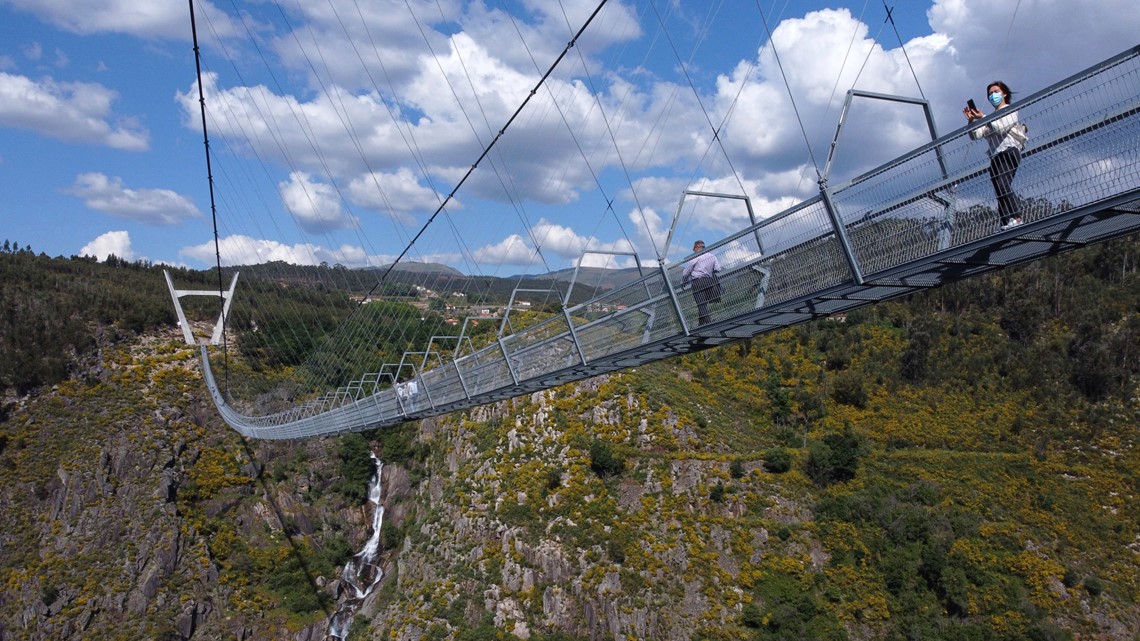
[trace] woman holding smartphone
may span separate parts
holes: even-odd
[[[989,172],[998,203],[998,210],[1002,230],[1010,229],[1024,223],[1019,213],[1018,199],[1012,189],[1012,182],[1016,174],[1026,139],[1027,127],[1018,122],[1016,110],[1010,110],[1008,114],[969,132],[972,139],[986,138],[991,159]],[[1007,108],[1012,98],[1012,92],[1004,82],[997,80],[987,86],[987,98],[996,111]],[[986,117],[970,100],[963,112],[969,123]]]

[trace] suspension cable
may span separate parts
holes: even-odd
[[[471,166],[465,173],[392,264],[388,266],[376,285],[369,291],[369,295],[375,292],[378,287],[383,284],[395,266],[409,251],[435,219],[445,208],[483,160],[495,146],[518,116],[575,44],[577,40],[609,0],[601,0],[595,9],[543,75],[511,116]]]
[[[772,38],[772,33],[760,2],[760,0],[756,0],[756,4],[761,16],[768,37],[768,41],[771,47],[787,91],[802,134],[812,163],[816,171],[817,177],[822,177],[819,168],[818,163],[811,148],[811,144],[801,117],[786,73],[783,67],[775,44]]]
[[[883,6],[886,12],[886,20],[890,23],[899,42],[901,49],[916,83],[920,96],[925,100],[926,98],[915,70],[907,52],[903,41],[893,18],[893,13],[894,7],[888,7],[885,0],[883,0]]]
[[[220,319],[222,328],[223,363],[228,365],[228,355],[227,347],[226,326],[224,315],[226,307],[225,292],[223,281],[217,218],[217,213],[208,133],[207,129],[205,100],[202,80],[201,59],[196,26],[194,0],[188,0],[191,23],[193,46],[194,51],[205,156],[209,190],[211,213],[214,237],[215,253],[218,281],[219,302],[223,315]],[[228,366],[226,370],[225,387],[228,388]]]

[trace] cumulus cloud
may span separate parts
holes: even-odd
[[[104,262],[111,254],[128,261],[134,261],[138,258],[133,250],[129,233],[125,231],[112,231],[103,234],[94,239],[79,250],[79,256],[92,256]]]
[[[182,248],[178,253],[181,257],[212,265],[218,257],[216,252],[220,252],[222,265],[227,266],[251,265],[279,261],[299,265],[319,265],[323,263],[351,267],[375,266],[391,262],[395,258],[391,256],[370,256],[360,247],[345,244],[333,249],[309,243],[286,244],[277,241],[253,238],[245,235],[236,234],[219,239],[217,249],[213,241]]]
[[[627,252],[633,249],[632,245],[626,239],[621,239],[611,242],[604,242],[592,236],[583,236],[576,232],[570,227],[554,223],[542,218],[533,228],[533,235],[541,244],[545,252],[551,252],[563,258],[576,259],[588,250],[592,252]],[[610,262],[610,259],[600,258],[596,255],[586,257],[593,267],[597,261]]]
[[[442,2],[416,0],[394,7],[380,3],[359,3],[348,0],[337,0],[319,3],[301,3],[286,10],[297,12],[298,23],[305,26],[296,33],[281,33],[272,39],[273,48],[283,63],[298,73],[312,74],[311,58],[321,57],[331,82],[342,87],[367,87],[405,101],[404,88],[427,71],[441,80],[434,55],[450,57],[442,63],[448,75],[463,69],[452,65],[460,61],[454,49],[453,35],[470,42],[492,43],[496,59],[509,69],[526,74],[541,73],[555,59],[570,38],[597,6],[594,0],[523,3],[513,15],[488,4],[449,0]],[[635,10],[626,2],[611,0],[593,21],[592,26],[576,44],[575,49],[589,56],[615,44],[631,41],[642,34]],[[468,64],[475,70],[479,64],[472,59]],[[367,50],[353,43],[369,43]],[[449,94],[445,91],[439,97],[446,100]],[[319,82],[312,78],[309,85],[316,86]],[[463,86],[465,78],[455,78]]]
[[[188,197],[167,189],[132,189],[124,187],[121,178],[109,178],[102,173],[92,172],[78,175],[73,185],[63,191],[83,199],[88,207],[118,217],[154,225],[177,225],[190,218],[200,218],[202,214]]]
[[[293,172],[287,181],[279,183],[278,187],[283,203],[302,229],[312,233],[317,233],[354,227],[358,222],[355,218],[344,211],[341,199],[333,185],[314,181],[310,175],[302,172]]]
[[[393,173],[374,172],[354,178],[349,182],[348,189],[349,198],[356,204],[377,211],[386,212],[395,219],[408,224],[414,220],[407,213],[434,211],[443,200],[443,196],[431,189],[421,185],[417,176],[408,167],[402,167]],[[454,202],[449,205],[454,209],[459,205]]]
[[[452,224],[477,226],[456,234],[477,236],[475,258],[501,264],[530,265],[539,246],[544,256],[572,262],[586,249],[631,247],[612,224],[601,233],[583,233],[582,208],[555,209],[591,198],[628,203],[625,215],[633,225],[632,245],[644,256],[662,245],[680,194],[685,188],[748,196],[757,217],[769,216],[816,194],[847,88],[927,99],[941,134],[962,126],[961,103],[994,76],[1015,80],[1015,90],[1032,91],[1131,45],[1140,22],[1130,0],[1106,0],[1106,11],[1120,18],[1111,25],[1086,25],[1080,5],[1051,3],[1015,14],[1016,4],[1011,1],[935,0],[926,13],[934,32],[898,45],[879,21],[839,8],[816,10],[778,21],[771,36],[709,68],[657,51],[666,61],[617,59],[627,42],[659,46],[655,21],[622,3],[611,3],[555,73],[547,79],[458,193],[480,218],[451,217]],[[312,231],[366,224],[346,212],[349,205],[381,212],[409,227],[466,174],[594,5],[586,0],[568,3],[527,2],[513,15],[479,3],[413,1],[392,11],[335,0],[293,7],[296,34],[276,31],[268,39],[281,64],[309,82],[304,90],[221,84],[213,73],[204,78],[214,135],[234,153],[266,160],[291,173],[279,192],[302,228]],[[861,98],[854,102],[831,171],[833,185],[929,141],[926,118],[917,106]],[[682,210],[673,250],[699,235],[710,242],[751,222],[740,200],[713,198]],[[497,229],[490,241],[483,213],[498,208],[503,226],[531,205],[542,206],[542,220],[528,229]],[[196,87],[178,94],[186,127],[199,127]],[[680,16],[670,27],[672,36],[691,37],[705,27],[697,16]],[[351,43],[372,43],[359,51]]]
[[[584,236],[576,232],[570,227],[542,219],[532,226],[528,235],[510,234],[498,242],[487,244],[472,252],[473,259],[482,266],[482,273],[493,273],[499,266],[508,265],[528,268],[549,266],[553,269],[558,269],[569,263],[577,264],[580,257],[582,266],[621,268],[635,265],[633,258],[621,255],[635,250],[633,244],[625,239],[606,243],[593,236]],[[554,258],[562,259],[551,264]]]
[[[512,234],[496,243],[482,246],[473,252],[473,257],[478,264],[495,266],[507,264],[512,265],[528,266],[541,263],[538,255],[532,246],[529,246],[526,240],[518,234]]]
[[[718,77],[716,103],[722,111],[732,110],[725,141],[728,154],[743,164],[745,172],[784,172],[808,164],[822,170],[846,91],[852,88],[878,93],[918,97],[919,88],[910,70],[936,88],[961,87],[966,81],[965,73],[954,64],[953,53],[943,40],[930,40],[927,47],[910,47],[906,56],[900,48],[886,49],[869,34],[868,26],[843,9],[825,9],[780,22],[754,59],[741,61],[730,73]],[[845,129],[840,164],[848,174],[894,157],[930,139],[920,108],[861,98],[852,105],[851,122]],[[957,99],[941,112],[948,117],[960,110]],[[942,70],[936,77],[926,72],[934,66]]]
[[[428,165],[456,163],[460,157],[469,162],[479,150],[469,134],[463,134],[466,126],[453,122],[430,120],[412,123],[393,117],[381,96],[369,92],[353,96],[345,89],[341,94],[323,93],[306,102],[289,95],[279,95],[263,85],[219,88],[217,73],[205,73],[203,77],[203,90],[211,110],[211,138],[227,145],[237,154],[253,154],[266,161],[322,176],[324,180],[344,181],[368,172],[395,172],[411,160],[413,148]],[[178,92],[176,99],[181,107],[185,127],[201,131],[197,83],[184,92]]]
[[[957,62],[969,72],[975,91],[980,92],[988,81],[1000,77],[1019,88],[1037,90],[1136,44],[1136,35],[1140,27],[1140,13],[1132,0],[1097,0],[1094,13],[1102,19],[1089,20],[1090,4],[1058,2],[1035,3],[1029,6],[1009,0],[1002,2],[982,0],[937,0],[928,11],[929,23],[936,33],[945,34],[956,55]]]
[[[130,151],[145,151],[149,145],[149,133],[130,117],[113,118],[110,105],[118,98],[117,92],[95,83],[73,82],[58,82],[48,77],[37,81],[25,76],[0,72],[0,125],[30,130],[42,135],[69,142],[102,145]]]
[[[5,0],[6,4],[33,15],[45,22],[67,31],[84,35],[114,33],[128,34],[148,39],[169,38],[189,40],[187,5],[177,0],[149,0],[145,3],[132,0]],[[232,23],[227,15],[219,11],[210,2],[195,2],[196,11],[209,15],[211,28],[223,34],[236,33]]]

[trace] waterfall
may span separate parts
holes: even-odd
[[[353,618],[363,601],[368,596],[383,577],[383,571],[376,562],[380,546],[381,529],[384,511],[381,501],[382,492],[381,479],[383,463],[372,453],[371,457],[375,463],[375,472],[369,483],[369,502],[372,507],[372,533],[364,547],[347,562],[341,573],[341,586],[338,591],[338,599],[343,598],[337,610],[330,618],[326,639],[341,641],[348,635]]]

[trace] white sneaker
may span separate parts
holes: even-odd
[[[1000,229],[1004,231],[1014,228],[1023,224],[1022,218],[1019,217],[1010,219],[1010,221],[1000,226]]]

